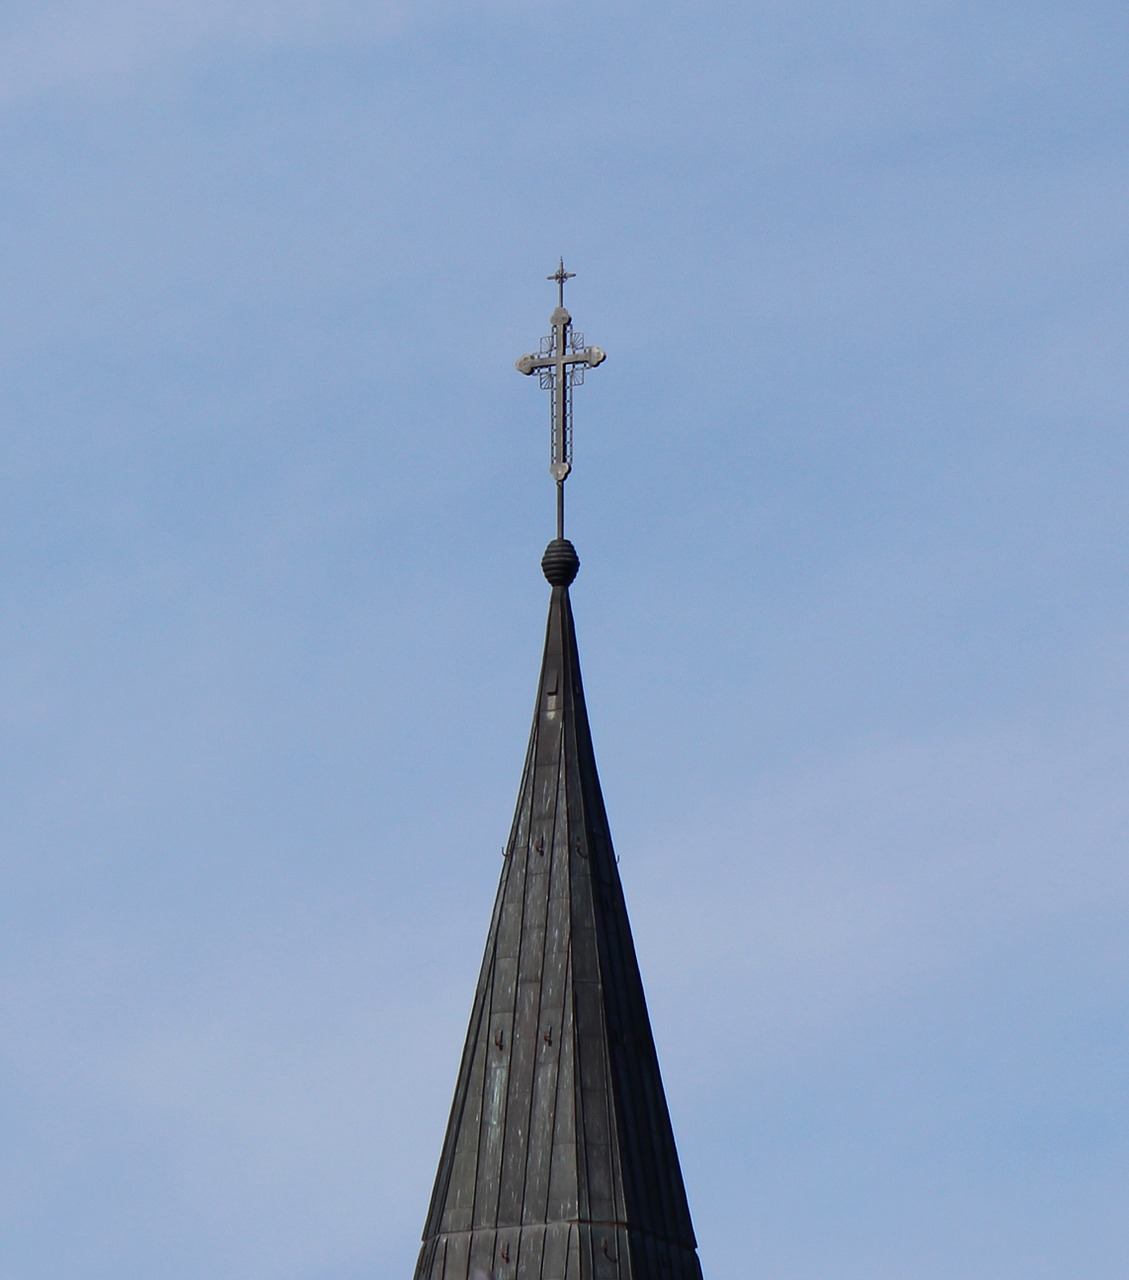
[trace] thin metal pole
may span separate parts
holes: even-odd
[[[557,539],[564,539],[564,479],[557,481]]]

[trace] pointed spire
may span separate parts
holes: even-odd
[[[559,536],[548,546],[541,565],[552,588],[544,651],[529,744],[415,1280],[702,1280],[693,1231],[598,775],[585,703],[569,588],[580,566],[573,544]]]

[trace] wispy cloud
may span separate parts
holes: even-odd
[[[647,877],[638,870],[637,929],[659,1007],[674,994],[677,1024],[697,1026],[690,1048],[671,1045],[676,1054],[716,1075],[719,1026],[733,1040],[755,1045],[762,1060],[788,1061],[796,1048],[832,1041],[861,1016],[884,1015],[922,988],[962,984],[1002,947],[1040,956],[1056,935],[1083,936],[1112,910],[1124,910],[1129,892],[1123,845],[1129,814],[1123,783],[1129,740],[1108,704],[940,740],[898,742],[828,764],[802,776],[755,785],[718,826],[668,834]],[[1115,675],[1106,673],[1101,695],[1119,705]]]
[[[123,1239],[146,1236],[156,1194],[162,1217],[155,1246],[166,1275],[301,1276],[387,1248],[411,1249],[421,1220],[458,1049],[419,1054],[435,1027],[464,1017],[462,984],[441,986],[413,967],[415,986],[398,981],[397,969],[416,944],[385,921],[338,918],[334,939],[314,921],[291,922],[284,934],[261,929],[213,953],[183,954],[181,998],[154,1002],[146,992],[145,960],[131,941],[86,936],[63,954],[40,953],[9,985],[0,1007],[8,1038],[3,1063],[9,1093],[35,1121],[26,1144],[12,1134],[0,1171],[5,1221],[37,1222],[65,1169],[143,1160],[159,1184],[116,1201],[112,1230],[92,1219],[69,1228],[88,1235],[98,1266],[122,1261]],[[172,1258],[168,1251],[181,1235],[195,1240]]]
[[[379,0],[363,5],[353,0],[206,0],[188,5],[172,0],[117,0],[116,4],[89,0],[73,0],[69,3],[29,9],[7,23],[9,28],[0,46],[0,101],[9,103],[59,91],[109,89],[214,45],[251,49],[296,42],[318,42],[350,36],[376,38],[395,32],[421,8],[404,0]]]

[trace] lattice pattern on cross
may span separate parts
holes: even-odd
[[[516,363],[517,370],[525,375],[539,374],[541,388],[551,391],[551,448],[550,471],[560,488],[571,471],[572,461],[572,388],[583,383],[586,369],[596,367],[606,359],[606,353],[598,347],[585,345],[583,335],[572,329],[570,315],[563,305],[564,282],[575,274],[565,271],[562,258],[557,272],[547,278],[558,282],[558,305],[550,318],[552,333],[541,340],[539,354],[522,356]]]

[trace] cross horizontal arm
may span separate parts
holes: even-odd
[[[525,355],[516,361],[515,368],[521,373],[528,376],[540,369],[559,367],[575,364],[584,364],[592,368],[596,367],[606,359],[606,352],[595,346],[590,346],[579,352],[562,355]]]

